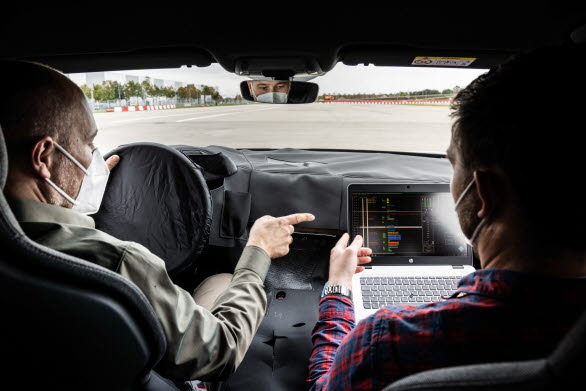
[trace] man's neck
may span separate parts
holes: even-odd
[[[50,204],[55,204],[40,188],[34,180],[20,180],[9,175],[4,191],[7,196],[13,198],[33,201]]]
[[[518,241],[505,240],[499,239],[498,235],[492,235],[492,237],[483,238],[479,238],[477,250],[482,269],[491,268],[543,274],[560,277],[581,277],[586,276],[586,263],[585,254],[570,253],[561,251],[553,257],[534,254],[520,246]]]

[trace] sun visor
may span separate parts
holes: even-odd
[[[161,48],[102,53],[79,53],[68,55],[63,55],[22,58],[48,65],[65,73],[90,72],[101,72],[106,71],[174,68],[179,68],[184,65],[188,66],[207,67],[215,61],[211,55],[203,49],[192,47],[181,47],[177,48]]]
[[[347,65],[372,64],[378,66],[415,67],[469,68],[482,69],[486,69],[503,62],[515,52],[499,51],[482,51],[466,49],[460,50],[443,50],[424,48],[415,48],[391,45],[363,45],[358,46],[349,46],[342,49],[339,55],[342,62]]]

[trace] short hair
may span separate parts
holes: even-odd
[[[60,72],[47,66],[33,62],[2,60],[0,64],[0,85],[2,89],[0,96],[0,122],[8,147],[9,160],[13,163],[31,146],[42,137],[49,136],[66,148],[71,144],[71,136],[75,127],[79,126],[80,110],[80,98],[83,94],[72,81]]]
[[[456,95],[452,105],[452,141],[465,167],[471,172],[480,168],[498,167],[508,177],[517,200],[520,222],[528,249],[553,255],[562,251],[584,251],[586,240],[584,236],[585,219],[583,193],[577,189],[584,180],[584,135],[586,129],[586,73],[584,44],[543,48],[518,55],[480,76]]]

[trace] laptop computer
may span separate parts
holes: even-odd
[[[353,275],[353,296],[356,320],[359,321],[387,305],[419,305],[444,300],[455,291],[460,278],[474,271],[472,248],[467,244],[459,224],[448,184],[349,184],[348,189],[348,230],[352,241],[357,234],[364,238],[364,246],[373,249],[372,261],[363,272]]]

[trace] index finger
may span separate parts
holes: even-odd
[[[338,241],[335,247],[339,247],[343,249],[345,249],[347,246],[349,238],[349,234],[348,233],[344,233]]]
[[[353,241],[348,247],[351,247],[356,248],[357,251],[361,249],[363,244],[363,240],[362,236],[358,235],[357,234],[355,238]]]
[[[292,225],[308,221],[313,221],[315,218],[315,216],[311,214],[307,213],[295,213],[297,214],[292,214],[287,216],[279,217],[280,222],[287,225]]]

